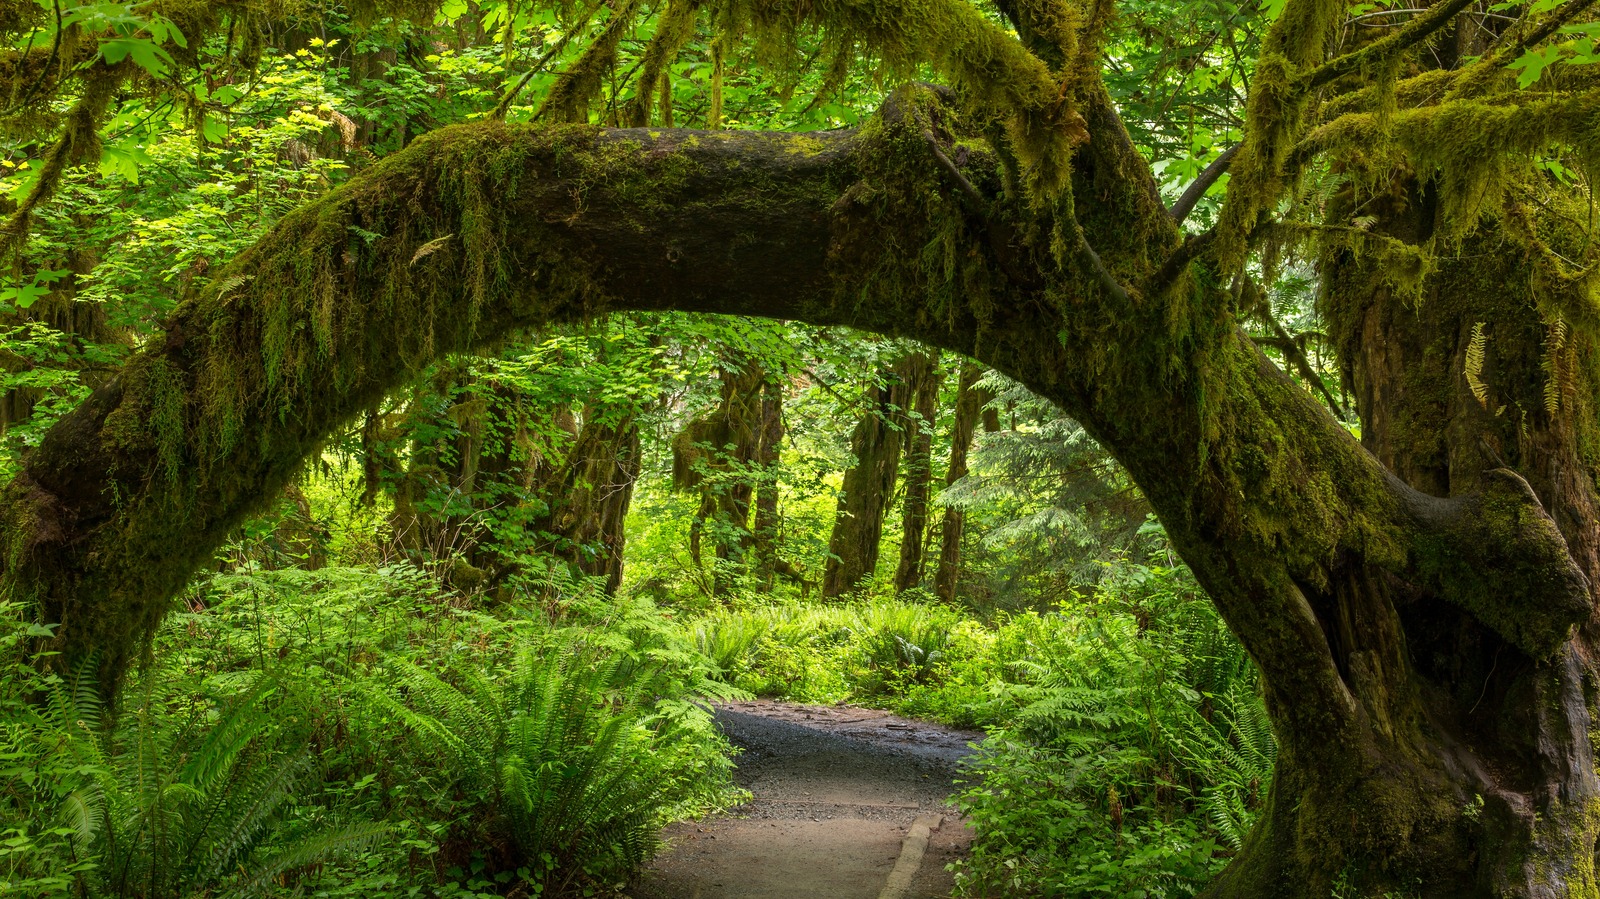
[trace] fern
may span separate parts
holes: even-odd
[[[1572,366],[1568,360],[1567,324],[1563,318],[1557,317],[1550,327],[1546,350],[1541,360],[1541,366],[1545,374],[1543,393],[1544,406],[1548,415],[1555,417],[1562,407],[1564,398],[1572,392]]]
[[[598,651],[574,636],[551,652],[528,651],[498,677],[464,674],[440,677],[404,661],[391,664],[396,679],[408,688],[404,700],[378,692],[377,702],[404,727],[413,753],[453,775],[440,789],[480,798],[478,810],[462,816],[464,830],[454,838],[475,847],[505,847],[505,857],[494,860],[500,870],[522,870],[530,881],[552,889],[587,878],[611,884],[644,863],[656,847],[656,832],[666,815],[700,787],[688,766],[697,764],[710,729],[684,726],[685,720],[706,719],[705,711],[681,702],[669,706],[670,713],[656,713],[652,696],[671,691],[662,671],[620,653]]]
[[[1487,340],[1484,322],[1479,322],[1474,325],[1471,337],[1466,351],[1463,369],[1465,378],[1473,395],[1484,408],[1488,408],[1489,398],[1488,386],[1480,379],[1485,361],[1485,352]]]
[[[286,723],[286,707],[270,701],[280,688],[271,677],[259,677],[241,693],[212,703],[192,699],[206,694],[201,684],[159,668],[145,673],[137,704],[126,710],[115,728],[103,726],[98,696],[68,679],[49,700],[50,716],[83,734],[75,750],[93,776],[70,793],[61,814],[73,824],[79,851],[99,857],[97,875],[84,884],[87,892],[109,896],[182,897],[199,894],[262,895],[289,869],[306,866],[352,843],[333,832],[307,834],[257,863],[265,847],[284,842],[281,811],[307,779],[312,766],[302,736]],[[348,833],[377,833],[375,824]]]

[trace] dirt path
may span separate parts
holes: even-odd
[[[677,825],[666,832],[668,846],[628,894],[636,899],[783,899],[805,897],[840,899],[932,899],[949,896],[954,881],[944,866],[964,853],[972,836],[946,802],[953,789],[954,765],[982,734],[949,729],[860,708],[804,706],[756,700],[719,707],[717,721],[743,752],[738,759],[737,780],[754,794],[750,802],[714,819]]]

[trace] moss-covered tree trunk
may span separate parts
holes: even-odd
[[[852,464],[844,474],[829,543],[829,555],[825,565],[822,589],[824,597],[838,597],[855,589],[876,570],[884,523],[898,477],[902,447],[915,386],[914,381],[926,366],[923,353],[908,353],[883,370],[863,394],[862,413],[850,437]]]
[[[526,400],[515,387],[474,378],[463,364],[442,369],[434,379],[414,386],[411,406],[401,430],[412,434],[403,470],[383,472],[382,464],[398,465],[398,456],[368,449],[379,470],[369,476],[393,481],[395,494],[389,527],[395,546],[420,563],[446,563],[454,586],[477,590],[516,568],[515,554],[496,544],[495,532],[508,518],[508,510],[530,501],[543,502],[532,461],[538,455],[526,425]]]
[[[902,438],[905,448],[902,498],[902,533],[899,557],[893,583],[897,592],[921,586],[923,576],[923,557],[932,480],[932,438],[943,374],[939,364],[938,352],[919,355],[907,368],[907,390],[910,400],[906,424],[907,432]]]
[[[715,550],[710,592],[721,598],[730,594],[755,539],[751,531],[751,502],[757,487],[749,472],[760,456],[764,437],[770,424],[764,416],[766,373],[760,364],[742,354],[733,354],[719,374],[720,401],[714,410],[692,421],[674,440],[674,485],[678,490],[697,490],[700,503],[690,530],[690,553],[697,566],[702,566],[702,543],[709,528]]]
[[[622,582],[625,545],[625,521],[642,462],[642,448],[639,428],[633,410],[591,407],[585,411],[583,427],[567,455],[563,473],[542,491],[549,510],[534,530],[549,535],[543,549],[567,560],[579,573],[604,579],[606,593],[614,593]]]
[[[960,370],[950,440],[950,455],[944,486],[949,489],[968,474],[967,459],[978,423],[992,395],[977,385],[984,372],[983,366],[968,362]],[[940,552],[935,578],[935,593],[944,602],[955,602],[961,577],[965,516],[965,509],[955,505],[946,505],[940,527]]]
[[[1305,590],[1358,710],[1369,723],[1343,777],[1307,777],[1307,765],[1282,764],[1270,815],[1257,840],[1281,839],[1264,857],[1312,858],[1320,851],[1309,833],[1331,804],[1388,824],[1355,828],[1342,842],[1365,841],[1338,873],[1358,889],[1399,888],[1409,874],[1425,886],[1423,895],[1566,897],[1596,895],[1595,844],[1600,835],[1600,788],[1594,760],[1595,632],[1591,590],[1600,580],[1595,456],[1600,379],[1594,336],[1567,325],[1559,308],[1542,290],[1527,251],[1512,238],[1516,224],[1491,218],[1447,257],[1419,300],[1395,292],[1382,272],[1341,251],[1326,258],[1325,314],[1362,422],[1362,445],[1405,483],[1431,498],[1485,496],[1515,488],[1527,518],[1559,532],[1561,549],[1587,583],[1541,580],[1534,558],[1521,559],[1487,532],[1477,551],[1527,568],[1452,589],[1347,563],[1327,587]],[[1414,184],[1390,202],[1378,229],[1415,245],[1434,237],[1432,199]],[[1579,628],[1570,640],[1529,645],[1525,624],[1564,605]],[[1216,890],[1242,889],[1308,866],[1302,862],[1241,868]],[[1383,838],[1401,827],[1413,834],[1401,848]],[[1435,870],[1454,858],[1455,880]],[[1531,607],[1521,614],[1501,607],[1516,600]],[[1283,741],[1294,752],[1305,752],[1293,734]],[[1305,795],[1321,800],[1308,815]]]
[[[780,556],[781,520],[779,479],[781,447],[785,434],[783,410],[785,382],[777,378],[769,378],[761,385],[759,437],[754,461],[761,476],[756,488],[753,530],[753,541],[757,579],[763,588],[771,590],[778,572],[794,570]]]
[[[0,503],[4,589],[54,622],[63,664],[94,657],[111,686],[189,576],[245,517],[278,493],[323,439],[443,353],[467,350],[520,327],[590,318],[613,308],[768,315],[912,338],[980,360],[1063,407],[1127,467],[1231,628],[1256,661],[1282,750],[1264,816],[1211,895],[1325,899],[1340,882],[1362,895],[1548,898],[1594,894],[1595,803],[1585,641],[1572,635],[1596,607],[1582,556],[1596,521],[1580,502],[1540,496],[1517,472],[1485,460],[1445,498],[1409,486],[1278,370],[1237,326],[1232,295],[1192,268],[1180,236],[1104,91],[1091,78],[1076,85],[1070,110],[1072,206],[1029,207],[1004,187],[1010,174],[971,137],[953,157],[952,113],[927,89],[902,90],[865,129],[798,136],[475,125],[433,133],[292,216],[174,314],[165,333],[46,435]],[[1553,484],[1589,476],[1583,440],[1536,456]],[[1485,363],[1477,376],[1509,398],[1529,386],[1509,365],[1498,378]],[[1578,524],[1571,546],[1547,509]],[[1498,717],[1490,730],[1470,729],[1487,708]]]

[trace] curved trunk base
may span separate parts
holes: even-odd
[[[1345,764],[1327,764],[1326,747],[1319,747],[1317,763],[1297,763],[1288,746],[1280,757],[1268,805],[1238,855],[1203,894],[1208,899],[1327,899],[1331,897],[1403,899],[1574,899],[1600,896],[1594,848],[1600,835],[1600,798],[1589,741],[1584,669],[1574,653],[1514,676],[1508,692],[1539,708],[1538,721],[1522,735],[1524,746],[1511,745],[1516,736],[1475,734],[1471,748],[1434,730],[1425,744],[1384,739],[1372,731],[1359,751],[1349,753]]]

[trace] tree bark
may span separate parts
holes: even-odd
[[[756,488],[753,536],[757,578],[764,589],[771,590],[780,569],[787,568],[780,557],[781,518],[779,496],[779,482],[781,445],[785,435],[785,426],[783,414],[784,384],[781,379],[769,378],[761,386],[759,441],[754,461],[762,475]]]
[[[871,129],[800,136],[474,125],[434,132],[284,222],[175,313],[166,332],[46,435],[0,503],[5,589],[53,622],[62,665],[94,657],[110,687],[195,569],[241,520],[277,494],[322,439],[442,353],[468,350],[520,327],[590,318],[612,309],[660,309],[771,316],[908,337],[981,360],[1063,407],[1128,468],[1229,625],[1257,662],[1282,750],[1266,813],[1211,895],[1325,898],[1340,880],[1431,896],[1572,896],[1594,891],[1595,809],[1585,693],[1587,646],[1570,638],[1595,608],[1590,584],[1529,482],[1507,468],[1490,468],[1471,492],[1436,498],[1406,485],[1265,358],[1236,326],[1229,295],[1172,258],[1181,240],[1104,90],[1086,81],[1077,102],[1084,136],[1071,161],[1075,208],[1041,212],[1011,204],[996,157],[964,143],[955,181],[931,150],[954,145],[937,95],[916,87],[897,93]],[[1409,634],[1436,608],[1500,653],[1499,667],[1525,674],[1496,703],[1508,741],[1466,738],[1468,719],[1433,717],[1423,665],[1455,696],[1474,689],[1449,660],[1418,660],[1430,633]],[[1008,233],[1004,223],[1072,214],[1072,223]],[[1049,250],[1055,233],[1083,237],[1057,260]],[[1483,806],[1464,800],[1461,777],[1479,778]]]
[[[976,386],[984,371],[982,366],[968,362],[960,370],[951,436],[950,458],[944,486],[949,489],[968,474],[967,458],[978,422],[992,396],[990,392]],[[956,505],[946,505],[939,534],[941,546],[935,581],[935,593],[943,601],[952,603],[956,600],[961,576],[965,510]]]
[[[552,539],[543,549],[569,562],[581,574],[604,579],[604,592],[613,595],[622,582],[625,544],[625,521],[642,462],[640,431],[632,411],[592,407],[586,411],[584,425],[568,456],[563,477],[546,496],[550,511],[537,529],[551,535]]]
[[[898,475],[903,440],[907,435],[908,414],[917,380],[924,368],[922,353],[910,353],[895,362],[864,393],[863,412],[851,435],[852,464],[844,475],[824,571],[823,596],[833,598],[851,592],[875,572],[884,523]]]
[[[922,354],[908,367],[907,391],[910,395],[910,414],[906,421],[907,432],[902,438],[905,445],[902,514],[902,535],[899,558],[894,580],[895,590],[900,593],[922,584],[924,535],[927,527],[931,482],[932,431],[938,408],[938,399],[943,379],[937,352]]]

